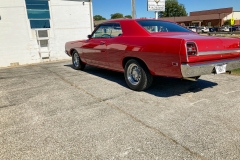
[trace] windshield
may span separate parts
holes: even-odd
[[[139,20],[141,21],[136,21],[149,32],[151,33],[156,32],[192,32],[190,31],[189,30],[174,23],[170,22],[155,20]]]

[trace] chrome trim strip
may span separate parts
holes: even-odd
[[[199,57],[201,55],[209,55],[222,54],[235,53],[240,53],[240,52],[239,48],[238,50],[228,50],[214,51],[200,52],[198,52]]]

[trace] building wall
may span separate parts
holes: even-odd
[[[223,18],[224,21],[229,20],[232,18],[236,19],[235,20],[235,24],[237,25],[240,24],[239,22],[240,20],[240,11],[236,12],[236,11],[228,15]]]
[[[161,18],[159,19],[165,20],[177,22],[190,22],[203,21],[218,20],[218,21],[222,19],[229,14],[212,14],[210,15],[205,15],[195,16],[191,16],[175,17],[171,17]]]
[[[28,18],[25,4],[25,0],[1,0],[0,7],[0,14],[1,18],[0,23],[0,67],[4,67],[17,64],[21,65],[24,64],[29,64],[43,61],[43,60],[39,51],[39,46],[36,37],[36,32],[30,28],[30,24]],[[84,0],[84,6],[83,4],[83,0],[73,0],[69,1],[63,0],[49,0],[49,5],[51,17],[50,24],[51,22],[51,27],[49,30],[49,58],[44,60],[44,61],[49,60],[49,61],[53,60],[62,59],[68,58],[64,51],[66,51],[64,47],[66,42],[72,40],[82,39],[86,39],[87,35],[90,34],[93,28],[92,9],[91,10],[92,4],[91,0]]]
[[[28,20],[26,11],[25,2],[24,0],[1,0],[0,7],[0,17],[1,15],[0,25],[0,67],[6,66],[10,66],[11,63],[15,63],[24,64],[29,63],[32,59],[33,61],[35,56],[31,54],[30,49],[31,51],[31,43],[29,30],[30,28]]]
[[[51,16],[52,26],[51,30],[53,30],[53,34],[51,35],[50,42],[50,48],[51,52],[50,55],[51,59],[58,59],[67,58],[67,55],[65,53],[65,42],[70,41],[82,39],[87,39],[87,35],[91,33],[93,28],[93,21],[92,17],[91,8],[92,2],[85,0],[83,5],[83,1],[71,1],[55,0],[51,0],[50,2]]]
[[[235,25],[239,25],[240,23],[240,12],[236,12],[236,11],[232,13],[225,13],[213,14],[205,15],[205,14],[197,16],[191,16],[175,17],[171,17],[159,18],[160,20],[164,20],[171,21],[179,23],[183,23],[187,26],[195,24],[199,22],[201,22],[202,27],[203,26],[206,26],[208,22],[211,22],[211,26],[220,26],[224,24],[224,21],[229,20],[233,17],[235,20]]]
[[[235,25],[240,25],[240,20],[235,20]]]
[[[206,10],[200,11],[190,12],[190,16],[194,16],[207,15],[215,14],[228,13],[229,14],[233,12],[233,7],[229,7],[231,8],[222,8],[218,9]]]

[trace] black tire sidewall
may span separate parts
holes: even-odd
[[[79,55],[77,51],[73,51],[72,56],[72,60],[73,68],[77,70],[83,70],[85,68],[85,64],[83,64],[83,62],[81,60]],[[74,61],[74,55],[77,54],[78,54],[79,62],[79,66],[75,66]]]
[[[147,88],[148,87],[147,83],[148,85],[148,81],[149,79],[147,77],[147,73],[148,71],[144,65],[137,61],[138,60],[132,59],[128,61],[125,66],[124,77],[125,75],[125,80],[127,84],[129,87],[130,88],[133,90],[137,91],[141,91]],[[136,85],[131,84],[128,79],[127,72],[128,68],[130,64],[136,64],[140,69],[141,73],[141,77],[140,82]]]

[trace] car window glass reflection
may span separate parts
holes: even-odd
[[[117,37],[122,35],[122,29],[120,25],[121,24],[114,24],[111,35],[111,37]]]
[[[138,23],[145,29],[149,32],[151,33],[154,32],[190,32],[189,30],[182,27],[174,23],[165,21],[148,20],[139,20]]]
[[[92,37],[93,38],[110,38],[111,36],[111,34],[113,26],[111,25],[101,25],[94,33]]]

